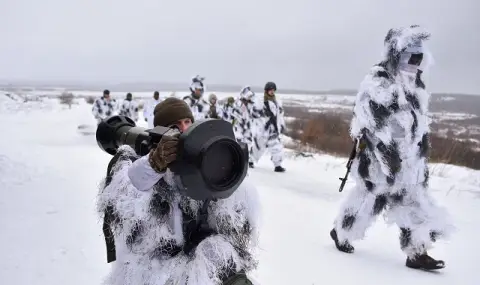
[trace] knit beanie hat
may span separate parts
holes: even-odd
[[[189,107],[186,102],[180,99],[173,97],[169,97],[164,100],[155,106],[153,114],[154,114],[154,126],[159,126],[168,127],[173,124],[182,119],[189,118],[194,121],[193,115]]]

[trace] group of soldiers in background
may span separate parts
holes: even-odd
[[[215,94],[210,94],[206,100],[204,96],[205,89],[203,77],[197,76],[192,79],[190,86],[190,94],[182,98],[190,107],[195,120],[208,119],[222,119],[231,123],[237,141],[245,143],[249,146],[249,166],[253,168],[265,151],[269,150],[275,172],[284,172],[285,168],[282,165],[284,155],[281,134],[285,132],[284,110],[281,102],[275,95],[277,88],[274,82],[265,83],[263,98],[259,98],[249,85],[242,88],[238,97],[228,97],[224,102],[220,102]],[[120,104],[110,96],[110,92],[105,90],[102,97],[95,100],[92,110],[94,116],[98,124],[104,119],[116,114],[129,117],[137,122],[139,118],[139,105],[133,98],[132,94],[128,93],[126,97]],[[155,91],[153,97],[143,104],[143,116],[149,128],[153,128],[153,111],[156,105],[162,101],[159,92]]]
[[[119,104],[115,99],[110,96],[110,90],[104,90],[102,97],[96,99],[93,104],[92,112],[98,124],[103,120],[113,115],[121,115],[129,117],[137,122],[139,118],[138,111],[139,113],[139,107],[138,103],[133,100],[133,96],[131,93],[127,93],[126,98]]]

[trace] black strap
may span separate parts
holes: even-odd
[[[116,253],[114,235],[111,226],[115,219],[114,210],[113,206],[107,206],[104,212],[103,224],[102,228],[105,240],[106,245],[107,257],[107,264],[116,260]],[[107,173],[106,177],[105,186],[106,187],[110,184],[113,177],[112,169],[113,167],[121,157],[121,153],[116,153],[109,163],[107,169]],[[130,160],[133,161],[137,158],[134,157],[129,157]]]
[[[193,105],[194,101],[193,102],[192,97],[189,95],[188,95],[184,97],[183,96],[183,100],[190,99],[190,103],[189,105],[191,108],[194,104]]]
[[[207,199],[203,203],[202,207],[198,211],[196,218],[189,214],[182,211],[183,217],[183,224],[184,238],[185,242],[184,245],[183,250],[186,254],[190,254],[201,241],[205,238],[216,232],[208,226],[208,208],[212,200]]]
[[[110,226],[110,225],[113,221],[113,207],[109,206],[108,206],[105,211],[104,215],[103,228],[103,232],[105,240],[106,245],[107,257],[107,264],[116,260],[116,255],[115,242],[113,232]]]
[[[264,104],[266,108],[266,114],[269,118],[265,126],[265,130],[268,130],[269,126],[272,125],[273,125],[276,133],[279,134],[278,126],[277,122],[277,118],[273,113],[270,108],[269,101],[264,101]],[[274,103],[276,105],[277,105],[275,101]]]
[[[192,96],[194,95],[188,95],[183,98],[183,100],[184,100],[188,98],[190,101],[190,105],[189,103],[190,108],[193,108],[195,106],[197,107],[199,112],[202,113],[204,107],[201,103],[200,105],[200,99],[196,99]]]
[[[110,225],[113,222],[114,218],[113,212],[114,210],[112,206],[107,206],[104,213],[103,226],[103,232],[105,240],[106,245],[107,257],[107,264],[116,260],[116,254],[114,237],[113,232]],[[106,177],[105,186],[106,187],[110,184],[113,176],[112,169],[121,156],[118,152],[110,161],[107,168],[107,173]]]

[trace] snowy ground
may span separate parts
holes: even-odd
[[[75,129],[81,124],[95,124],[90,112],[91,106],[81,102],[70,109],[58,106],[55,101],[42,103],[42,110],[36,110],[33,104],[25,111],[6,112],[15,106],[0,100],[0,195],[0,251],[3,257],[0,263],[0,284],[22,285],[71,285],[100,284],[110,267],[106,262],[105,247],[100,222],[95,212],[95,199],[98,183],[105,173],[110,156],[99,149],[93,136],[80,136]],[[480,206],[480,172],[444,165],[432,165],[431,191],[438,200],[449,208],[459,230],[450,242],[439,242],[431,253],[434,257],[446,259],[447,268],[437,273],[415,271],[404,267],[405,258],[399,248],[398,231],[395,227],[386,227],[382,220],[369,230],[364,241],[356,243],[356,254],[348,255],[337,251],[328,235],[339,203],[346,192],[338,194],[339,178],[344,174],[346,160],[327,156],[317,156],[313,158],[288,158],[285,163],[286,173],[274,173],[269,159],[266,155],[257,167],[250,171],[249,178],[256,182],[263,207],[260,257],[260,267],[254,275],[261,285],[276,284],[325,284],[454,285],[479,285],[480,281],[477,258],[480,251]]]

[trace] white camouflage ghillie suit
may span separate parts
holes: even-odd
[[[156,105],[160,103],[162,100],[160,99],[159,92],[155,90],[153,97],[144,103],[143,110],[143,114],[144,118],[148,125],[148,128],[151,129],[153,128],[153,120],[154,116],[153,115],[153,111]]]
[[[255,94],[248,85],[241,90],[240,94],[233,107],[232,114],[234,121],[233,128],[237,141],[248,145],[249,153],[249,163],[250,167],[253,167],[254,158],[253,155],[253,145],[254,137],[259,136],[259,129],[262,123],[260,119],[262,115],[262,107],[261,101],[257,100]]]
[[[113,262],[110,274],[103,284],[108,285],[217,285],[221,284],[244,285],[252,285],[244,278],[258,265],[254,255],[258,239],[258,217],[260,206],[255,186],[244,180],[237,190],[228,198],[211,201],[206,209],[208,213],[208,231],[198,230],[195,226],[200,207],[204,205],[203,201],[194,200],[180,192],[175,178],[168,165],[173,160],[171,155],[176,155],[176,149],[172,152],[175,139],[160,140],[157,147],[148,154],[139,157],[130,146],[121,146],[109,164],[106,177],[100,188],[97,204],[98,211],[104,220],[103,230],[107,247],[107,262]],[[193,119],[193,115],[185,102],[178,98],[168,98],[156,107],[155,126],[170,126],[180,119]],[[222,283],[232,277],[236,280],[231,283]]]
[[[429,96],[421,77],[424,68],[428,63],[424,41],[430,38],[430,34],[415,26],[407,28],[391,29],[385,39],[385,53],[383,61],[373,67],[363,81],[357,94],[351,126],[351,137],[358,140],[358,153],[351,167],[356,186],[352,189],[341,207],[330,234],[340,251],[351,253],[354,249],[350,242],[363,238],[366,230],[383,211],[388,223],[395,223],[400,229],[400,247],[407,256],[406,266],[413,268],[434,269],[444,268],[444,262],[428,256],[427,251],[437,239],[446,236],[451,228],[447,220],[447,211],[436,205],[428,190],[428,180],[429,120],[427,116]]]
[[[98,124],[103,120],[111,116],[119,114],[118,113],[118,105],[115,99],[111,98],[109,90],[104,90],[103,95],[102,97],[95,100],[92,107],[92,112],[94,117],[97,121],[97,125]]]
[[[209,105],[208,106],[208,110],[205,116],[205,118],[222,119],[223,119],[223,111],[222,107],[218,103],[218,99],[216,95],[212,93],[212,94],[209,95],[208,101]]]
[[[258,132],[258,135],[254,136],[254,139],[252,155],[256,163],[267,149],[270,152],[275,172],[283,172],[286,170],[282,166],[284,152],[284,148],[280,136],[285,131],[284,110],[281,101],[275,96],[276,86],[275,82],[267,82],[264,89],[264,104],[262,113],[263,115],[261,128]]]
[[[205,89],[203,81],[206,78],[198,76],[192,78],[192,82],[190,88],[191,94],[184,97],[183,96],[183,100],[188,104],[192,111],[195,120],[205,119],[209,110],[209,105],[207,101],[203,99],[203,96]]]
[[[137,102],[133,101],[132,94],[128,93],[126,97],[122,103],[120,110],[119,115],[126,116],[130,118],[134,121],[137,122],[139,117],[139,110]]]

